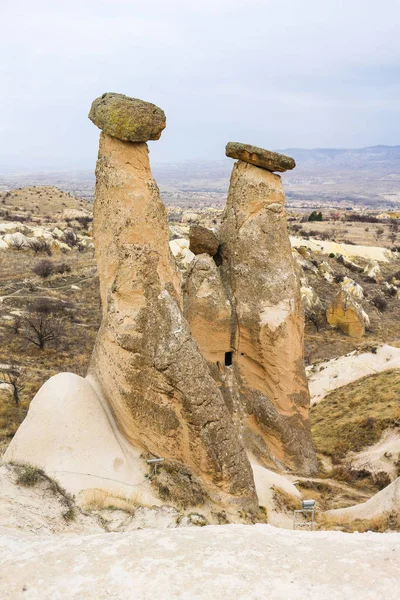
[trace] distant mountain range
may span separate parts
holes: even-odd
[[[292,148],[281,151],[295,159],[297,164],[297,170],[310,169],[334,169],[338,168],[351,169],[383,169],[389,171],[391,170],[400,171],[400,146],[391,146],[380,145],[356,149],[342,149],[320,148],[310,149]]]
[[[352,149],[317,148],[313,149],[291,148],[277,151],[293,157],[296,161],[296,168],[282,175],[289,203],[309,203],[323,206],[330,203],[342,205],[361,205],[377,208],[400,207],[400,146],[379,145],[371,147]],[[225,203],[233,161],[227,158],[216,161],[192,161],[153,165],[153,173],[167,202],[189,205],[195,203]],[[79,195],[89,196],[93,195],[94,179],[93,171],[76,169],[68,171],[13,171],[8,167],[0,166],[0,190],[26,185],[57,185],[63,189]]]

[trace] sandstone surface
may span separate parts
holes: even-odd
[[[89,117],[95,125],[109,135],[124,141],[135,142],[145,142],[149,140],[156,140],[160,138],[162,130],[166,127],[166,118],[163,110],[155,105],[139,99],[129,97],[122,94],[110,93],[106,93],[93,101],[89,114]]]
[[[120,429],[132,445],[158,457],[163,457],[185,467],[189,477],[197,478],[213,500],[254,508],[257,504],[251,468],[231,417],[217,386],[181,312],[181,292],[179,275],[169,249],[169,235],[166,210],[160,198],[157,186],[151,174],[146,144],[129,144],[102,133],[97,165],[93,236],[96,248],[103,316],[91,361],[89,372],[107,400]]]
[[[215,379],[218,383],[248,450],[264,466],[278,468],[290,468],[307,473],[316,471],[316,459],[311,437],[308,419],[309,396],[303,361],[303,336],[304,320],[299,283],[287,233],[283,191],[280,177],[258,167],[239,161],[233,168],[228,200],[218,237],[220,241],[221,263],[202,255],[193,261],[185,284],[185,312],[194,335]]]
[[[214,256],[217,252],[219,245],[219,241],[215,234],[209,229],[203,226],[199,225],[192,225],[189,233],[190,249],[195,255],[205,253]]]
[[[368,317],[361,307],[356,301],[353,296],[342,289],[335,297],[331,304],[328,308],[326,314],[328,323],[334,327],[338,327],[347,335],[358,338],[364,336],[366,327],[369,326],[369,321]]]
[[[254,165],[272,172],[276,171],[281,172],[293,169],[296,165],[295,161],[290,157],[251,145],[238,142],[229,142],[226,147],[226,156],[243,161],[250,164]]]

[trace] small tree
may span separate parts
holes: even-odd
[[[13,400],[18,407],[20,403],[20,395],[24,388],[21,372],[19,368],[12,364],[7,370],[0,372],[0,382],[11,386],[13,394]]]
[[[24,329],[23,338],[37,346],[40,350],[44,350],[45,346],[50,342],[58,339],[61,329],[59,320],[55,318],[52,314],[44,312],[30,312],[24,319]]]
[[[317,221],[322,221],[323,219],[322,212],[313,211],[309,216],[308,219],[308,221],[312,222]]]
[[[397,237],[397,232],[395,230],[391,230],[389,236],[389,238],[393,246],[395,244]]]
[[[384,228],[382,227],[378,227],[375,232],[375,236],[378,241],[384,233]]]

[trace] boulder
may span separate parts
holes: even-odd
[[[185,271],[193,260],[195,256],[189,248],[189,241],[185,238],[179,238],[170,241],[169,244],[170,249],[178,264],[179,268]]]
[[[369,326],[369,320],[368,316],[363,310],[361,306],[355,301],[354,297],[345,291],[341,290],[336,296],[331,304],[328,308],[326,314],[328,323],[334,327],[340,328],[343,332],[351,337],[361,338],[365,333],[365,329]]]
[[[312,258],[311,252],[309,250],[306,246],[301,246],[297,248],[297,252],[298,252],[300,256],[307,260],[311,260]]]
[[[96,126],[107,134],[122,141],[137,142],[145,142],[149,140],[158,140],[162,132],[166,125],[166,118],[163,110],[155,105],[142,100],[115,93],[106,93],[94,100],[89,113],[89,117]]]
[[[310,313],[314,313],[322,311],[323,307],[320,299],[315,291],[311,286],[307,285],[307,282],[303,280],[300,290],[302,300],[305,311]]]
[[[322,261],[318,266],[318,271],[323,278],[330,283],[333,283],[334,279],[333,271],[330,265],[327,261]]]
[[[363,288],[352,279],[348,277],[344,277],[340,285],[343,291],[347,294],[349,294],[355,298],[361,300],[364,296]]]
[[[275,171],[282,172],[293,169],[296,165],[294,159],[287,156],[251,145],[237,142],[229,142],[226,146],[225,152],[228,157],[240,160],[267,170],[273,172]]]
[[[217,253],[219,245],[219,241],[215,234],[209,229],[203,226],[199,225],[192,225],[190,228],[189,239],[190,243],[189,247],[191,251],[196,255],[205,253],[213,256]]]
[[[389,295],[396,298],[400,298],[400,290],[397,286],[386,281],[384,281],[383,286],[384,291]]]
[[[364,272],[367,280],[376,283],[382,281],[382,276],[381,269],[378,263],[374,262],[374,263],[368,265],[364,268]]]
[[[364,267],[354,262],[345,256],[343,255],[339,255],[337,259],[338,261],[339,262],[349,269],[354,272],[358,272],[360,273],[364,271]]]
[[[31,239],[27,237],[23,234],[17,231],[16,233],[4,235],[3,240],[10,248],[19,249],[30,249]]]

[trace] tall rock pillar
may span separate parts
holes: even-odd
[[[225,504],[237,504],[246,508],[254,508],[257,504],[251,467],[228,409],[182,314],[180,284],[175,264],[169,252],[169,240],[166,210],[160,198],[158,188],[151,174],[146,140],[159,138],[165,125],[165,116],[157,106],[116,94],[106,94],[94,101],[89,117],[102,130],[97,165],[94,216],[94,237],[99,274],[103,316],[90,365],[89,376],[99,387],[110,406],[120,429],[134,446],[183,465],[201,481],[206,492],[213,501]]]
[[[263,462],[269,462],[268,455],[276,463],[307,473],[316,471],[316,460],[308,420],[309,395],[303,359],[304,343],[304,320],[300,291],[286,226],[285,197],[280,177],[271,171],[282,171],[295,166],[294,159],[247,145],[231,143],[227,145],[227,155],[240,160],[233,167],[226,209],[223,214],[220,236],[222,260],[221,277],[230,296],[232,311],[231,347],[232,363],[239,381],[243,420],[243,435],[246,447]]]

